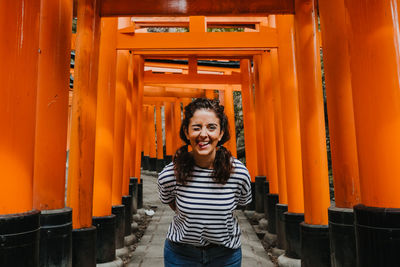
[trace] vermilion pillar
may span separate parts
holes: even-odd
[[[173,140],[172,135],[173,129],[172,108],[172,104],[169,102],[165,102],[165,108],[164,112],[165,116],[165,136],[166,156],[166,164],[168,164],[172,159],[172,155],[174,154],[173,147]]]
[[[255,118],[254,99],[252,89],[250,65],[250,60],[246,59],[242,59],[240,62],[242,82],[242,97],[244,129],[245,139],[246,165],[250,173],[252,182],[254,182],[255,177],[257,173],[257,154],[256,131]]]
[[[132,150],[131,138],[132,130],[132,109],[133,111],[132,104],[133,72],[133,63],[131,59],[131,55],[129,53],[129,61],[127,75],[127,85],[126,112],[125,123],[124,146],[124,162],[123,166],[122,187],[122,195],[125,196],[129,195],[129,189],[130,177],[132,172],[131,170],[132,166],[131,162]]]
[[[181,124],[182,117],[181,110],[181,103],[178,97],[177,99],[173,104],[173,110],[174,118],[173,116],[174,122],[174,136],[178,139],[175,143],[174,141],[175,147],[175,151],[174,152],[182,146],[183,144],[179,137],[179,133]]]
[[[149,112],[150,114],[150,106],[148,105],[144,105],[143,108],[143,124],[144,128],[143,130],[144,134],[142,135],[143,155],[143,169],[148,171],[149,167],[150,147],[150,131],[149,127],[150,127],[149,123],[150,119]]]
[[[265,155],[267,175],[267,179],[269,182],[269,190],[271,194],[278,194],[278,177],[277,168],[275,132],[274,113],[272,87],[271,58],[269,51],[262,53],[259,78],[260,80],[260,90],[263,90],[264,96],[264,110],[263,114],[265,131],[264,129],[265,136],[264,134]]]
[[[150,107],[149,118],[149,131],[150,133],[148,137],[149,139],[149,143],[150,151],[149,149],[150,169],[152,171],[156,171],[157,152],[156,135],[155,122],[154,118],[155,112],[155,105],[151,105]]]
[[[0,232],[2,237],[1,260],[1,265],[8,266],[39,266],[38,257],[39,249],[37,245],[39,241],[39,211],[33,211],[32,194],[34,166],[34,153],[36,102],[38,65],[40,1],[34,1],[27,2],[21,1],[1,1],[0,6],[0,33],[2,42],[0,44],[0,57],[2,62],[0,66],[0,78],[2,82],[2,88],[0,92],[0,165],[2,172],[0,183]],[[13,240],[14,233],[23,240],[25,244],[11,243],[7,240]],[[23,257],[15,257],[15,255],[23,255]]]
[[[259,72],[261,61],[261,57],[258,55],[253,58],[254,65],[253,70],[255,90],[255,104],[256,126],[256,134],[258,147],[257,148],[257,161],[258,165],[257,176],[266,176],[266,164],[264,146],[264,119],[263,117],[267,114],[264,114],[264,94],[263,87],[260,86],[259,76]]]
[[[136,150],[135,159],[135,177],[137,177],[140,183],[141,160],[142,142],[142,134],[143,130],[142,126],[142,113],[143,93],[144,87],[143,83],[144,67],[144,61],[141,56],[135,55],[133,58],[133,88],[132,92],[133,94],[132,98],[134,99],[133,103],[135,103],[137,112],[136,115],[135,126],[133,127],[136,131],[136,136],[135,141],[136,139],[135,152]]]
[[[236,135],[235,124],[234,110],[233,95],[233,90],[232,86],[227,86],[225,90],[224,91],[224,96],[225,112],[228,118],[230,135],[231,135],[231,138],[228,143],[228,148],[234,157],[237,157]]]
[[[398,248],[400,244],[398,237],[400,230],[398,223],[399,218],[400,198],[398,191],[400,187],[398,156],[400,145],[399,135],[400,131],[400,102],[399,91],[400,87],[399,76],[400,71],[399,58],[399,2],[394,0],[383,1],[344,1],[346,10],[349,56],[354,108],[354,114],[358,155],[361,199],[362,205],[354,206],[357,250],[357,261],[360,266],[395,266],[398,261]]]
[[[281,104],[282,126],[285,160],[287,196],[287,212],[283,214],[285,227],[285,237],[286,241],[283,245],[286,249],[286,256],[293,258],[299,258],[301,254],[300,236],[299,225],[304,219],[304,206],[303,183],[300,130],[299,107],[297,75],[295,62],[294,45],[294,20],[293,15],[279,15],[276,18],[279,45],[278,52]]]
[[[302,226],[302,259],[305,266],[329,266],[330,262],[328,229],[327,225],[328,221],[327,210],[330,204],[329,191],[329,185],[327,165],[326,143],[324,113],[322,89],[320,57],[318,33],[317,13],[315,9],[316,2],[313,0],[295,0],[295,26],[296,48],[296,59],[298,75],[299,96],[300,118],[302,149],[305,214],[305,222]],[[315,242],[319,242],[317,246]]]
[[[101,18],[101,33],[99,63],[98,91],[97,104],[96,132],[95,153],[94,178],[93,201],[93,216],[106,216],[111,214],[112,198],[112,176],[113,172],[114,120],[115,91],[116,71],[116,44],[115,37],[117,32],[118,20],[115,18]]]
[[[352,207],[360,202],[360,196],[358,162],[357,149],[354,120],[353,103],[347,37],[344,33],[346,32],[344,1],[337,1],[334,6],[330,1],[320,1],[321,27],[323,46],[324,65],[326,81],[327,104],[329,119],[329,126],[332,162],[332,168],[335,191],[335,205],[329,208],[330,238],[331,246],[332,262],[338,264],[345,261],[354,266],[356,265],[356,249],[353,220],[354,220]]]
[[[156,103],[156,119],[157,147],[157,155],[156,170],[157,172],[161,172],[163,167],[164,167],[163,153],[163,140],[162,121],[162,107],[160,103]]]
[[[96,232],[92,225],[93,182],[94,168],[95,129],[97,98],[97,89],[98,67],[100,35],[100,24],[99,7],[96,1],[88,0],[78,1],[77,8],[77,26],[76,47],[74,92],[72,108],[71,127],[71,134],[68,177],[68,192],[67,205],[73,209],[73,228],[75,229],[73,233],[73,266],[77,262],[83,262],[87,266],[94,266],[96,262],[96,253],[95,248]],[[82,244],[90,244],[90,247],[81,248]]]
[[[136,104],[135,104],[137,100],[137,92],[136,83],[134,77],[134,75],[137,70],[135,70],[135,68],[134,57],[132,53],[130,56],[130,62],[129,66],[128,79],[130,83],[132,92],[131,93],[131,137],[130,141],[131,147],[130,152],[131,150],[130,161],[131,159],[130,173],[130,177],[135,177],[136,154],[136,143],[137,145],[136,129],[138,108]]]

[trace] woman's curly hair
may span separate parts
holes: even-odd
[[[226,115],[224,112],[224,106],[220,105],[218,100],[212,100],[205,98],[197,98],[184,108],[184,117],[180,129],[180,137],[186,144],[178,149],[173,157],[175,176],[178,183],[185,184],[192,172],[195,164],[192,154],[188,152],[188,146],[190,143],[185,134],[188,130],[190,120],[196,111],[202,109],[214,112],[219,120],[220,128],[224,133],[221,139],[217,144],[217,150],[213,165],[213,178],[217,183],[226,184],[230,176],[233,167],[232,164],[232,157],[231,152],[224,147],[222,145],[230,139],[228,120]]]

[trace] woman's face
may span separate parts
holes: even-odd
[[[216,147],[218,143],[222,138],[224,133],[221,129],[220,122],[214,111],[209,110],[205,109],[200,109],[195,112],[193,116],[190,120],[186,134],[187,139],[188,139],[193,150],[194,156],[208,156],[213,158],[215,157]]]

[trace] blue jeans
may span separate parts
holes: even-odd
[[[167,267],[235,267],[241,267],[242,253],[241,248],[235,249],[230,249],[222,246],[218,246],[209,248],[201,248],[189,245],[179,244],[169,241],[171,240],[166,239],[164,247],[164,266]]]

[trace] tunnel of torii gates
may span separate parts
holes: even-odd
[[[397,161],[400,148],[400,81],[398,1],[335,0],[307,0],[191,1],[157,0],[141,1],[119,0],[53,0],[31,1],[0,1],[1,34],[0,149],[0,266],[40,266],[90,266],[115,260],[115,250],[124,247],[124,237],[129,236],[131,215],[142,206],[143,182],[140,178],[141,166],[159,171],[182,143],[178,137],[182,108],[195,97],[219,98],[224,105],[234,137],[233,91],[241,91],[243,113],[246,161],[255,190],[253,204],[247,207],[267,216],[269,233],[277,235],[277,246],[286,250],[286,258],[301,259],[303,266],[396,266],[400,242],[400,165]],[[321,46],[323,51],[335,202],[330,202],[320,54]],[[150,27],[186,27],[188,32],[150,33]],[[207,32],[207,28],[227,28],[243,28],[244,32]],[[70,49],[76,50],[75,67],[70,70]],[[72,16],[77,16],[77,36],[71,33]],[[73,91],[67,90],[70,71],[74,75]],[[236,155],[235,138],[225,145]],[[68,174],[66,178],[66,147],[69,151]]]

